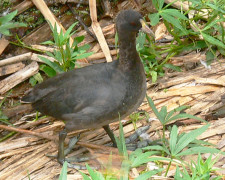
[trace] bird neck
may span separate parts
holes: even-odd
[[[140,59],[136,49],[136,33],[132,32],[124,32],[122,33],[118,33],[119,39],[119,65],[124,69],[129,69],[136,65],[136,63],[140,62]]]

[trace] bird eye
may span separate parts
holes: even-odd
[[[134,22],[129,23],[133,26],[136,26],[136,23]]]

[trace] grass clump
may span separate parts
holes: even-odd
[[[189,9],[181,8],[180,10],[172,8],[171,5],[178,1],[174,1],[166,5],[164,0],[152,0],[153,4],[157,12],[152,14],[147,15],[153,27],[163,22],[172,38],[166,45],[157,45],[151,42],[148,37],[141,32],[137,40],[139,54],[144,64],[147,76],[152,77],[152,82],[156,82],[157,78],[164,75],[164,68],[171,69],[174,71],[181,71],[180,68],[173,65],[169,62],[171,57],[178,55],[183,52],[193,51],[195,50],[202,51],[206,51],[206,55],[207,65],[209,65],[213,60],[217,58],[217,54],[225,55],[225,50],[224,52],[225,45],[224,34],[225,8],[223,0],[188,0]]]
[[[165,135],[166,126],[173,121],[184,118],[193,118],[205,122],[205,121],[197,117],[183,112],[188,106],[181,106],[171,111],[167,112],[167,108],[163,106],[160,111],[157,110],[151,98],[147,96],[148,102],[154,113],[161,123],[163,127],[162,131],[162,135],[159,140],[157,144],[148,146],[143,148],[139,148],[132,152],[128,153],[125,142],[125,138],[121,121],[119,127],[119,138],[116,137],[117,146],[122,162],[121,167],[118,173],[112,173],[110,170],[111,166],[107,166],[108,169],[104,173],[94,170],[87,165],[86,166],[88,170],[89,176],[83,173],[81,173],[85,180],[98,179],[117,179],[128,180],[130,171],[133,168],[143,167],[149,162],[154,162],[158,165],[158,169],[150,170],[146,168],[141,171],[139,176],[134,180],[146,180],[157,174],[162,176],[163,175],[166,177],[173,162],[177,164],[176,172],[173,179],[183,179],[187,180],[196,179],[208,179],[212,178],[216,180],[221,178],[221,176],[216,175],[217,168],[214,168],[214,165],[219,158],[212,160],[212,154],[225,154],[225,153],[215,148],[211,144],[201,140],[197,140],[197,137],[206,131],[210,124],[203,125],[202,127],[191,131],[187,133],[179,133],[177,125],[173,125],[168,128],[170,135],[168,139]],[[198,158],[197,161],[191,160],[191,163],[184,161],[183,158],[188,155],[192,155],[194,154],[198,154]],[[201,154],[207,153],[211,154],[207,160],[203,160]],[[163,164],[164,161],[168,161],[168,165]],[[211,177],[213,173],[216,176]]]
[[[53,35],[54,41],[47,41],[41,44],[45,44],[55,46],[55,48],[53,52],[46,52],[47,55],[55,59],[55,61],[53,62],[47,58],[42,56],[38,56],[44,61],[46,65],[43,65],[39,68],[43,71],[50,77],[54,77],[57,73],[61,73],[66,72],[75,68],[77,58],[78,59],[82,59],[87,57],[94,53],[90,52],[86,51],[91,47],[87,44],[86,44],[82,46],[78,46],[78,44],[84,40],[84,36],[80,36],[75,38],[73,43],[71,44],[70,38],[75,32],[72,33],[72,30],[77,23],[73,23],[64,34],[62,30],[61,29],[59,34],[57,31],[57,27],[55,24],[54,28],[50,25]]]

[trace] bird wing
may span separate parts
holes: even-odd
[[[113,72],[109,69],[113,66],[95,66],[95,68],[84,68],[75,70],[58,76],[45,81],[27,95],[28,96],[23,99],[28,100],[32,103],[34,108],[43,113],[69,122],[76,121],[76,123],[82,125],[87,123],[88,125],[95,120],[99,118],[104,119],[103,115],[107,114],[108,116],[113,113],[116,108],[120,105],[124,98],[125,94],[124,95],[125,89],[123,81],[123,77],[118,74],[121,72]]]

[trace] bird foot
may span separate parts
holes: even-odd
[[[133,134],[132,134],[127,138],[125,140],[126,145],[127,149],[133,151],[137,149],[138,148],[142,148],[148,146],[152,141],[149,139],[147,133],[146,135],[146,131],[151,127],[148,125],[146,126],[138,128]],[[144,139],[140,141],[138,141],[137,143],[133,143],[139,139]]]
[[[125,142],[127,149],[133,151],[137,149],[138,148],[142,148],[147,146],[153,141],[151,141],[146,133],[146,131],[151,127],[148,125],[146,126],[138,128],[133,134],[131,134],[127,139],[126,137]],[[115,139],[113,133],[109,128],[108,126],[104,127],[105,130],[111,139],[113,143],[113,146],[112,143],[111,143],[107,145],[112,145],[113,147],[117,147],[116,142],[115,144],[114,139]],[[137,141],[141,139],[143,140],[139,141]]]

